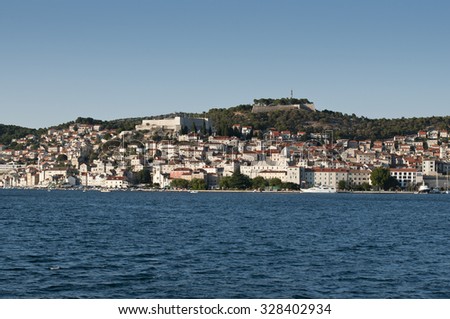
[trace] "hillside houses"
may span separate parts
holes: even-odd
[[[282,182],[307,187],[320,184],[337,187],[340,181],[345,181],[349,187],[371,184],[370,175],[374,167],[389,168],[392,176],[397,179],[401,188],[408,189],[417,185],[427,176],[441,176],[448,172],[450,153],[447,130],[421,130],[415,135],[398,135],[385,140],[347,140],[331,141],[330,134],[321,132],[305,136],[305,132],[278,131],[274,127],[259,135],[264,138],[251,137],[254,128],[237,123],[233,128],[241,134],[241,138],[194,132],[156,138],[161,122],[165,125],[164,131],[170,130],[172,134],[180,124],[203,125],[209,121],[188,122],[178,119],[171,121],[147,121],[138,127],[138,131],[124,131],[119,134],[114,130],[107,130],[98,125],[76,124],[63,129],[52,128],[40,136],[29,135],[15,141],[15,148],[9,148],[7,144],[0,147],[0,186],[5,187],[96,187],[125,188],[142,183],[142,172],[148,172],[149,180],[144,181],[158,187],[169,187],[174,179],[203,180],[209,189],[220,189],[220,180],[238,171],[252,179],[259,177],[269,180],[276,179]]]

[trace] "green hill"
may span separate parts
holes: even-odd
[[[9,145],[13,139],[16,139],[24,137],[29,134],[33,134],[33,135],[37,134],[38,130],[12,125],[8,125],[0,124],[0,144]]]
[[[238,124],[245,126],[252,126],[254,129],[264,131],[270,128],[274,128],[278,130],[288,130],[292,132],[321,132],[327,130],[333,130],[335,138],[364,139],[370,139],[374,140],[391,138],[396,135],[416,134],[420,130],[432,128],[437,129],[450,129],[450,116],[437,116],[420,118],[380,119],[370,119],[363,116],[359,117],[354,114],[350,115],[327,110],[320,111],[296,110],[279,110],[263,113],[251,113],[252,105],[240,105],[226,109],[211,109],[206,114],[213,122],[218,134],[223,135],[230,135],[230,129],[233,125]]]
[[[416,134],[419,130],[430,129],[445,129],[450,130],[450,116],[438,116],[418,118],[383,119],[371,119],[353,114],[345,114],[328,110],[314,111],[301,109],[281,110],[276,110],[268,112],[252,113],[252,104],[243,104],[234,107],[226,108],[213,108],[206,112],[200,113],[175,113],[148,117],[119,119],[107,121],[80,117],[73,121],[61,124],[53,128],[66,128],[71,124],[77,123],[84,124],[100,124],[107,129],[115,129],[119,131],[128,130],[133,130],[136,124],[140,124],[143,119],[158,119],[166,117],[182,116],[199,117],[207,117],[211,119],[217,134],[222,135],[239,135],[232,128],[236,123],[245,126],[251,126],[255,129],[263,132],[270,128],[274,128],[278,130],[288,130],[292,132],[304,132],[309,133],[333,130],[335,139],[344,138],[361,140],[366,139],[374,140],[391,138],[396,135]],[[12,139],[20,138],[30,134],[42,134],[44,129],[37,130],[11,125],[0,125],[0,144],[10,145]],[[293,99],[285,98],[277,99],[266,98],[253,100],[257,103],[267,105],[280,105],[304,103],[311,103],[306,99]]]

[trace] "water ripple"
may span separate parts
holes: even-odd
[[[96,192],[32,191],[0,190],[0,281],[0,296],[4,298],[450,298],[450,218],[445,209],[450,202],[449,196],[375,195],[337,194],[331,195],[209,193],[205,194],[117,192],[106,195]]]

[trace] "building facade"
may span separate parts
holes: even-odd
[[[194,118],[182,117],[178,116],[174,118],[170,118],[155,120],[143,120],[141,125],[136,125],[135,129],[138,131],[146,130],[151,131],[156,131],[160,130],[166,132],[179,132],[186,128],[191,131],[194,125],[198,131],[204,127],[208,130],[212,127],[209,118]]]

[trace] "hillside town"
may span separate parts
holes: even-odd
[[[448,178],[450,153],[447,130],[424,129],[413,135],[397,136],[384,140],[362,140],[334,139],[332,131],[318,132],[310,134],[303,132],[279,131],[274,128],[260,133],[251,127],[235,123],[233,130],[239,132],[240,137],[218,136],[215,132],[213,124],[206,118],[175,117],[157,120],[144,120],[131,131],[106,130],[100,125],[75,123],[64,129],[50,129],[40,136],[30,135],[14,140],[9,147],[0,144],[0,188],[68,188],[125,189],[133,187],[151,187],[157,189],[174,188],[174,180],[202,180],[205,189],[222,189],[221,180],[232,175],[237,171],[251,179],[278,180],[286,184],[306,188],[316,185],[326,185],[337,188],[360,189],[370,189],[372,171],[378,167],[388,168],[391,176],[398,180],[398,190],[414,191],[420,184],[425,183],[431,187],[448,188]]]

